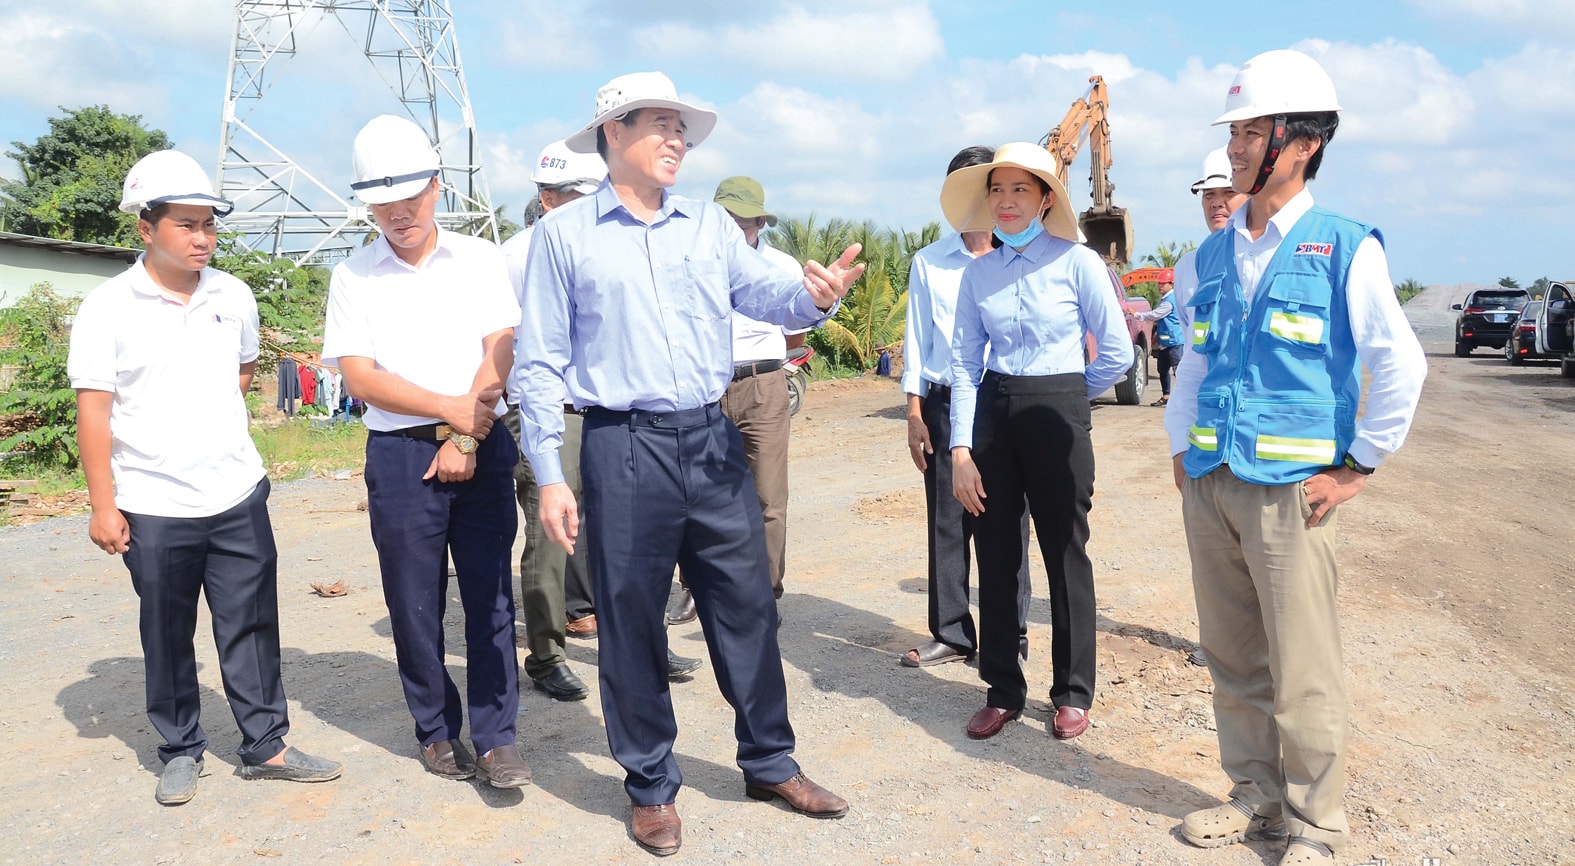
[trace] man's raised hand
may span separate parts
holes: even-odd
[[[820,310],[828,310],[840,299],[845,297],[850,288],[865,271],[865,263],[853,261],[862,250],[862,244],[854,243],[845,249],[841,256],[828,268],[812,260],[806,263],[804,270],[804,285]]]

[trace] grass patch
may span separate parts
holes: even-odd
[[[27,488],[21,492],[34,496],[50,496],[85,488],[85,481],[80,471],[63,469],[58,466],[22,460],[19,456],[0,460],[0,480],[35,480],[38,484]]]
[[[364,464],[367,433],[364,425],[343,423],[320,427],[303,417],[289,420],[281,424],[267,427],[254,425],[249,430],[271,479],[282,481],[299,479],[314,472],[362,468]]]

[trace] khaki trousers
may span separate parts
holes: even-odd
[[[540,494],[532,468],[522,448],[514,470],[516,498],[525,518],[525,537],[520,559],[520,586],[518,610],[525,622],[528,653],[523,666],[525,674],[534,680],[544,677],[566,662],[565,646],[567,614],[566,609],[567,585],[572,582],[585,582],[588,575],[588,553],[583,531],[572,560],[562,548],[548,540],[539,516]],[[582,527],[585,519],[580,473],[581,435],[583,420],[579,415],[566,413],[560,453],[565,479],[579,504]],[[520,435],[519,409],[511,407],[503,420],[517,442]]]
[[[1268,816],[1283,813],[1291,835],[1309,838],[1339,850],[1350,832],[1343,809],[1347,708],[1336,594],[1335,515],[1332,511],[1319,526],[1308,528],[1304,522],[1311,512],[1301,483],[1272,486],[1245,483],[1223,467],[1202,478],[1184,481],[1183,516],[1190,550],[1201,640],[1215,685],[1214,706],[1223,768],[1234,784],[1230,795]]]
[[[772,586],[778,599],[783,593],[789,492],[788,477],[788,453],[790,434],[790,412],[788,391],[783,371],[771,371],[730,382],[720,402],[721,411],[738,427],[743,439],[746,459],[753,475],[764,524]]]

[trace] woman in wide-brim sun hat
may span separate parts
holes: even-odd
[[[952,409],[954,494],[972,514],[980,567],[980,675],[988,685],[987,704],[969,721],[968,735],[981,740],[998,734],[1024,707],[1027,689],[1019,654],[1016,575],[1025,554],[1019,524],[1025,506],[1033,519],[1049,581],[1052,614],[1053,734],[1066,740],[1085,731],[1093,696],[1096,663],[1095,602],[1091,562],[1086,553],[1094,475],[1090,400],[1117,382],[1132,362],[1132,348],[1110,273],[1097,253],[1077,243],[1077,223],[1054,156],[1031,142],[1001,146],[992,162],[951,173],[944,183],[940,203],[949,222],[958,232],[992,230],[1001,246],[970,263],[963,274],[955,312]],[[1084,340],[1091,335],[1096,343],[1096,358],[1085,365]]]

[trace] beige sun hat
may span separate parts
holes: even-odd
[[[991,162],[959,169],[946,177],[941,194],[942,211],[950,224],[957,232],[990,231],[996,227],[988,203],[988,185],[990,172],[995,168],[1007,166],[1023,169],[1044,180],[1054,194],[1055,202],[1042,221],[1047,232],[1057,237],[1074,243],[1078,242],[1078,225],[1065,186],[1059,178],[1056,158],[1043,147],[1029,142],[1014,142],[1000,146]]]
[[[606,121],[622,117],[632,111],[652,107],[672,108],[679,111],[685,128],[686,145],[690,149],[700,144],[714,129],[718,118],[715,112],[679,100],[674,83],[662,72],[630,73],[614,78],[598,90],[596,97],[595,119],[565,140],[568,149],[581,153],[596,153],[596,131]]]

